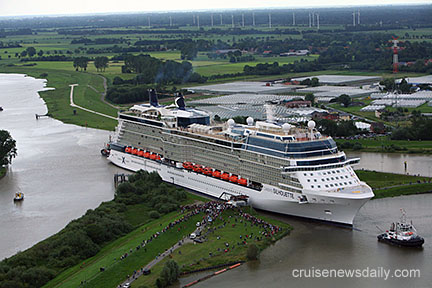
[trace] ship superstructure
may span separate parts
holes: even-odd
[[[127,112],[119,113],[119,123],[110,145],[109,160],[118,166],[134,171],[142,169],[150,172],[157,171],[164,181],[219,198],[223,195],[247,195],[252,206],[261,209],[286,214],[352,225],[354,217],[363,204],[374,196],[370,187],[358,179],[351,165],[359,162],[359,159],[347,159],[345,153],[339,150],[331,137],[321,135],[315,128],[315,123],[310,121],[307,128],[303,129],[286,123],[280,124],[273,121],[258,121],[248,118],[246,125],[238,124],[231,119],[221,125],[211,125],[210,117],[206,112],[186,107],[182,95],[176,98],[175,104],[163,107],[158,104],[155,91],[151,91],[150,104],[135,105]]]

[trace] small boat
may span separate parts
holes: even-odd
[[[0,111],[3,111],[4,110],[3,107],[0,106]]]
[[[16,192],[15,195],[14,199],[12,200],[16,201],[20,201],[24,200],[24,194],[21,192]]]
[[[411,247],[421,247],[424,243],[424,239],[418,235],[416,230],[412,222],[407,223],[406,219],[406,215],[405,210],[401,209],[402,214],[400,222],[395,222],[391,224],[390,229],[384,233],[377,235],[378,241],[387,243],[398,246]]]

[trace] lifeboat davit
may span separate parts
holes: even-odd
[[[193,171],[194,171],[198,173],[202,173],[203,171],[202,166],[197,164],[193,166]]]
[[[125,148],[125,152],[127,153],[131,153],[131,146],[130,148],[129,146]]]
[[[203,170],[203,173],[206,175],[211,176],[213,172],[213,169],[209,167],[205,167]]]
[[[224,180],[228,181],[230,177],[228,173],[222,173],[221,175],[221,179]]]
[[[138,156],[143,157],[144,153],[144,151],[143,150],[139,150],[137,154]]]
[[[221,176],[221,172],[217,170],[215,170],[212,174],[212,176],[216,178],[220,178]]]
[[[150,151],[149,153],[148,151],[144,153],[144,157],[148,159],[150,158]]]
[[[233,183],[237,183],[238,181],[238,177],[236,175],[232,175],[229,179],[229,181]]]
[[[156,160],[156,158],[157,154],[152,153],[150,156],[151,161],[152,160]]]
[[[137,155],[138,151],[138,149],[134,148],[133,150],[132,148],[132,153],[133,155]]]
[[[238,184],[245,186],[247,186],[247,179],[243,178],[239,178],[238,180]]]
[[[183,165],[184,168],[188,170],[192,170],[193,168],[193,166],[191,162],[184,162]]]

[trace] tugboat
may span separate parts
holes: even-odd
[[[25,200],[24,199],[24,193],[20,192],[16,192],[15,195],[14,200],[13,198],[14,202],[19,201]]]
[[[424,239],[418,235],[412,221],[408,224],[406,220],[406,215],[405,210],[401,209],[402,214],[400,222],[392,223],[389,230],[377,236],[378,241],[385,242],[394,245],[398,246],[411,247],[421,247],[424,243]]]

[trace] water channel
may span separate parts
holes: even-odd
[[[432,265],[431,241],[432,195],[415,195],[369,201],[360,211],[355,220],[354,230],[277,215],[271,215],[293,225],[294,231],[261,254],[260,261],[243,265],[239,268],[208,280],[196,287],[292,287],[304,286],[337,287],[344,285],[351,287],[429,287],[431,277],[427,271]],[[60,230],[71,220],[80,216],[88,209],[95,208],[102,202],[113,198],[114,192],[112,177],[114,173],[124,171],[109,164],[99,153],[101,146],[108,138],[108,132],[65,124],[50,118],[35,120],[35,114],[46,114],[46,106],[37,93],[45,88],[45,81],[21,75],[10,75],[0,74],[0,104],[5,110],[0,113],[0,129],[8,129],[17,142],[18,154],[7,174],[0,182],[0,259],[25,249]],[[398,173],[420,174],[429,177],[432,164],[432,157],[424,155],[365,153],[349,153],[348,157],[362,157],[358,168]],[[293,269],[349,268],[363,269],[372,268],[398,269],[411,268],[421,270],[421,278],[391,278],[387,280],[372,278],[297,278],[292,275]],[[398,220],[400,207],[405,209],[420,233],[427,240],[423,249],[402,249],[376,242],[377,226],[385,230],[392,221]],[[25,192],[25,201],[16,204],[12,201],[15,191]],[[201,275],[195,275],[181,280],[182,285]],[[406,160],[408,171],[403,171]]]

